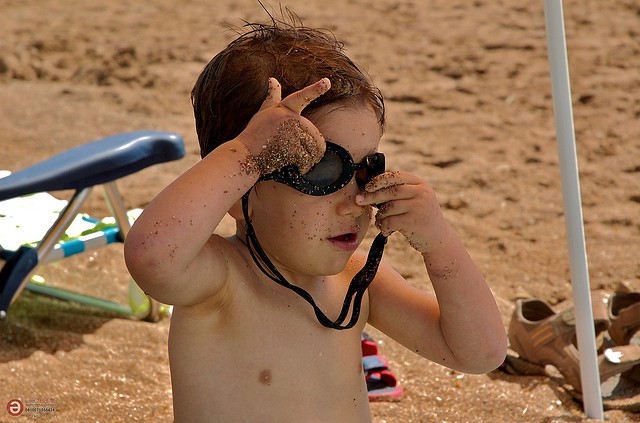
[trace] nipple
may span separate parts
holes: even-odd
[[[264,385],[269,386],[271,385],[272,377],[272,375],[271,370],[267,369],[264,370],[259,373],[259,382]]]

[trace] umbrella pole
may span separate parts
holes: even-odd
[[[562,2],[561,0],[545,0],[544,5],[548,52],[551,74],[554,110],[562,184],[562,189],[570,264],[573,298],[575,309],[577,339],[580,359],[580,369],[584,410],[588,418],[604,420],[594,329],[582,211],[572,108]]]

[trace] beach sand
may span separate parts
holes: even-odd
[[[307,25],[328,28],[344,41],[349,55],[367,70],[385,95],[389,121],[380,148],[387,156],[388,168],[411,171],[428,180],[435,189],[444,212],[478,264],[495,294],[507,328],[516,298],[521,293],[556,304],[572,298],[542,1],[389,0],[311,1],[288,3]],[[0,21],[0,169],[17,170],[69,148],[116,133],[146,129],[177,132],[184,136],[188,155],[182,160],[150,168],[118,182],[128,208],[143,207],[166,185],[200,159],[188,94],[200,69],[235,36],[229,27],[242,25],[242,21],[264,21],[266,15],[256,0],[187,1],[1,0]],[[564,6],[591,288],[613,291],[621,281],[640,291],[640,4],[634,0],[568,0]],[[26,293],[13,306],[6,321],[0,322],[0,421],[12,421],[4,407],[11,398],[46,399],[57,409],[44,416],[55,422],[172,422],[172,401],[166,345],[169,320],[151,323],[120,319]],[[499,370],[486,375],[464,375],[426,361],[370,328],[406,392],[399,402],[372,403],[373,422],[585,422],[581,404],[572,398],[561,377],[507,375]],[[128,279],[120,245],[113,246],[47,266],[37,272],[49,282],[100,296],[126,301]],[[385,256],[412,284],[431,290],[420,256],[398,235],[391,236]],[[639,421],[639,414],[613,408],[604,413],[611,422]],[[97,218],[109,214],[98,193],[87,208]],[[232,231],[232,223],[226,219],[219,231]]]

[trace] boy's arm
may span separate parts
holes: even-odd
[[[395,231],[401,232],[415,249],[422,254],[425,266],[434,289],[435,296],[411,286],[396,272],[388,266],[382,266],[370,290],[370,323],[415,352],[436,362],[456,370],[472,373],[483,373],[494,369],[502,363],[506,352],[506,336],[501,317],[493,296],[483,277],[460,240],[446,221],[431,188],[420,178],[404,172],[388,172],[374,179],[366,188],[366,193],[357,199],[359,204],[382,204],[376,217],[376,225],[387,235]]]
[[[195,304],[219,292],[227,280],[231,247],[227,240],[212,234],[224,216],[256,182],[261,174],[270,172],[268,154],[271,149],[283,148],[275,142],[282,137],[283,124],[295,121],[298,134],[293,134],[294,142],[302,140],[315,145],[301,149],[306,157],[289,157],[289,163],[277,163],[279,167],[289,164],[308,163],[310,154],[313,162],[318,162],[324,151],[324,141],[317,128],[299,114],[307,104],[330,88],[328,78],[281,99],[280,84],[271,77],[268,95],[260,110],[237,138],[221,145],[169,185],[147,206],[130,231],[125,241],[125,257],[128,268],[134,279],[148,294],[162,302],[179,305]]]
[[[179,305],[185,305],[196,302],[209,295],[213,295],[220,287],[215,285],[226,280],[227,272],[224,259],[225,240],[212,234],[226,213],[233,205],[257,180],[257,175],[248,174],[242,170],[242,163],[249,154],[245,145],[236,139],[220,146],[169,185],[148,205],[132,227],[125,241],[125,257],[128,269],[136,282],[151,296],[162,302]]]

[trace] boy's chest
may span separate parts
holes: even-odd
[[[181,391],[202,394],[202,404],[234,413],[233,407],[243,403],[242,408],[266,407],[320,415],[324,406],[338,412],[341,407],[351,410],[355,403],[367,408],[366,388],[362,371],[360,339],[361,328],[344,331],[323,328],[316,320],[309,308],[310,317],[296,317],[296,313],[288,307],[274,311],[275,304],[262,303],[240,308],[236,302],[226,316],[206,325],[195,325],[191,322],[175,320],[172,324],[171,347],[172,374],[182,369],[192,377],[173,377],[174,395],[181,396]],[[221,380],[227,381],[221,386]]]
[[[346,368],[351,375],[361,373],[361,357],[360,336],[365,319],[363,315],[362,323],[349,330],[338,330],[326,328],[319,323],[311,306],[298,296],[283,296],[273,295],[272,299],[265,296],[243,303],[239,301],[234,305],[229,322],[236,329],[229,339],[241,349],[253,350],[243,356],[247,363],[265,363],[265,374],[269,373],[267,368],[270,362],[274,368],[280,368],[280,372],[290,369],[295,373],[303,370],[308,376],[315,371],[326,376],[334,371],[344,373]],[[334,307],[325,307],[330,318],[335,318],[344,296],[334,298]],[[225,330],[223,337],[230,333]],[[327,305],[319,302],[320,306]]]
[[[172,323],[172,335],[179,336],[178,332],[189,333],[189,345],[207,352],[238,363],[239,367],[249,368],[263,376],[253,378],[262,381],[269,379],[268,374],[275,376],[273,372],[299,374],[303,369],[306,374],[317,371],[318,375],[336,373],[352,375],[362,373],[360,338],[366,319],[367,296],[363,302],[363,311],[358,323],[354,328],[347,330],[338,330],[326,328],[319,323],[311,306],[299,296],[274,282],[269,281],[257,289],[249,283],[236,283],[235,289],[228,293],[225,309],[209,317],[205,314],[193,319],[186,315],[182,330]],[[327,289],[316,301],[331,319],[336,319],[344,298],[344,289]]]

